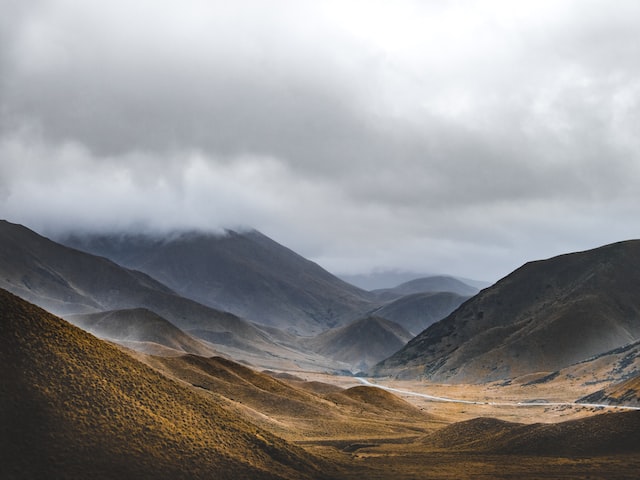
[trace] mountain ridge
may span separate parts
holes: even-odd
[[[304,335],[318,333],[332,327],[347,323],[371,308],[372,299],[368,293],[339,279],[317,265],[255,230],[240,232],[227,230],[223,235],[197,231],[174,232],[165,236],[117,234],[72,235],[59,239],[62,243],[95,254],[104,256],[127,267],[140,270],[163,282],[182,295],[214,308],[228,311],[257,323],[291,330]]]
[[[640,240],[628,240],[586,251],[562,255],[545,260],[529,262],[465,302],[446,318],[428,328],[401,350],[375,367],[376,373],[421,376],[438,381],[479,382],[504,379],[538,371],[554,371],[598,354],[640,339],[640,293],[632,286],[640,283]]]
[[[0,288],[4,288],[58,315],[82,314],[113,310],[144,308],[152,311],[188,333],[196,331],[201,332],[200,337],[207,341],[213,338],[222,346],[229,345],[250,351],[279,349],[267,333],[251,323],[230,313],[217,310],[181,296],[168,287],[144,273],[123,267],[106,258],[97,256],[59,244],[23,226],[0,220]]]

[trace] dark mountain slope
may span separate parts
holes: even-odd
[[[600,353],[628,344],[640,338],[640,256],[640,241],[635,240],[613,244],[583,252],[564,255],[547,260],[528,263],[466,302],[445,319],[431,326],[400,351],[377,366],[377,373],[384,374],[421,375],[437,380],[477,382],[507,378],[539,371],[554,371]]]
[[[124,268],[105,258],[95,256],[60,245],[22,226],[0,221],[0,286],[40,306],[60,315],[137,308],[149,309],[184,330],[198,331],[203,338],[217,343],[252,350],[271,349],[273,345],[268,335],[248,322],[228,313],[222,312],[182,297],[144,273]]]
[[[401,326],[384,318],[370,316],[356,321],[346,326],[330,330],[305,341],[305,345],[313,351],[327,357],[344,362],[354,369],[364,370],[403,347],[413,337]]]
[[[0,289],[0,425],[1,478],[147,478],[170,479],[194,478],[263,479],[320,477],[313,458],[301,450],[246,421],[226,408],[213,396],[200,395],[168,379],[110,345],[5,291]]]
[[[140,351],[151,353],[156,351],[155,345],[173,350],[178,354],[190,353],[207,356],[215,355],[215,350],[187,334],[163,318],[151,311],[143,308],[138,309],[118,310],[89,314],[69,315],[67,320],[101,338],[107,339]]]
[[[398,323],[415,336],[432,324],[444,318],[456,309],[469,297],[463,296],[450,292],[426,292],[406,295],[373,311],[372,314],[392,321]]]
[[[629,379],[593,393],[578,400],[578,402],[614,405],[622,405],[627,406],[640,407],[640,374],[638,374]]]
[[[105,256],[125,266],[142,271],[161,281],[182,295],[209,306],[231,312],[261,324],[290,329],[299,333],[316,333],[354,319],[371,308],[367,293],[335,277],[316,264],[300,256],[254,230],[241,233],[231,231],[221,234],[190,232],[171,235],[165,238],[137,235],[119,235],[72,236],[62,240],[66,244],[96,254]]]
[[[589,358],[583,361],[553,372],[543,372],[514,379],[515,383],[521,383],[527,386],[544,384],[557,385],[558,389],[567,388],[567,384],[574,384],[580,387],[589,387],[594,396],[590,402],[586,402],[585,398],[578,400],[579,402],[594,403],[607,403],[607,401],[599,401],[605,394],[624,382],[637,376],[640,371],[640,341],[638,341]]]

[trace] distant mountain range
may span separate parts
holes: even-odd
[[[414,334],[450,311],[463,299],[451,293],[403,297],[403,292],[413,292],[422,288],[440,290],[450,287],[463,291],[475,290],[450,277],[426,278],[388,290],[387,294],[396,301],[381,310],[389,301],[348,284],[256,231],[218,235],[190,232],[171,235],[163,239],[146,236],[69,236],[66,242],[93,252],[89,253],[54,242],[22,226],[0,221],[0,286],[57,314],[62,315],[101,337],[144,352],[160,354],[219,352],[266,366],[293,363],[311,368],[348,369],[372,364],[399,349],[412,336],[397,325],[369,345],[371,352],[345,341],[337,342],[341,350],[321,348],[309,349],[309,341],[300,338],[347,326],[374,312],[377,317],[388,316],[409,327]],[[247,313],[261,325],[210,305]],[[362,341],[351,334],[347,336],[360,345]],[[146,273],[120,264],[146,269]],[[363,358],[353,357],[356,350]],[[208,306],[196,300],[207,300]]]
[[[63,244],[97,255],[104,256],[121,265],[141,271],[162,282],[181,295],[213,308],[229,312],[260,324],[285,329],[294,333],[307,335],[319,333],[330,328],[343,325],[358,318],[375,305],[375,299],[366,292],[339,279],[317,265],[256,231],[237,232],[229,230],[222,234],[186,232],[160,237],[144,235],[73,235],[60,239]]]
[[[640,339],[640,292],[634,287],[640,283],[640,241],[622,242],[587,251],[529,263],[483,291],[450,276],[417,278],[392,288],[368,292],[343,282],[313,263],[255,231],[218,235],[188,232],[161,238],[113,235],[70,237],[67,242],[107,256],[112,260],[56,243],[22,226],[2,221],[0,225],[0,287],[67,318],[100,336],[141,351],[164,355],[221,353],[268,368],[293,366],[316,369],[359,371],[371,366],[373,374],[418,377],[450,382],[482,382],[511,379],[533,374],[532,378],[580,374],[589,382],[623,382],[633,375],[628,354],[615,353]],[[245,311],[259,324],[211,306],[213,304]],[[115,261],[146,269],[147,273],[120,265]],[[193,299],[207,299],[209,306]]]
[[[197,331],[199,336],[207,340],[215,337],[217,344],[252,351],[278,351],[280,348],[267,333],[251,323],[232,314],[208,307],[179,295],[166,286],[141,272],[124,268],[109,260],[66,247],[41,236],[22,226],[0,220],[0,286],[56,314],[63,315],[144,308],[152,311],[180,329],[187,331]]]
[[[408,343],[404,348],[378,365],[375,370],[380,375],[397,375],[420,376],[437,381],[476,382],[504,379],[541,371],[555,371],[598,354],[638,341],[640,335],[640,241],[634,240],[609,245],[588,251],[559,256],[551,259],[528,263],[466,302],[443,320],[434,324]]]

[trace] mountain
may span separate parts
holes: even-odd
[[[213,395],[204,396],[164,376],[112,346],[4,290],[0,290],[0,424],[1,478],[90,478],[101,479],[124,478],[194,479],[205,478],[238,479],[279,479],[324,478],[314,457],[246,420]]]
[[[195,232],[176,233],[163,237],[143,235],[73,235],[60,240],[66,245],[109,258],[119,264],[145,272],[184,296],[214,308],[227,311],[258,323],[285,329],[302,334],[314,334],[351,321],[371,308],[371,300],[366,292],[339,279],[315,264],[256,231],[236,232],[230,230],[223,234]]]
[[[446,318],[425,330],[401,350],[378,365],[375,370],[379,374],[422,376],[436,381],[479,382],[504,379],[535,372],[551,372],[606,351],[634,342],[640,338],[640,260],[640,240],[612,244],[591,250],[528,263],[466,302]]]
[[[138,351],[157,354],[181,354],[190,353],[207,356],[212,356],[216,353],[213,348],[187,334],[165,319],[145,308],[109,311],[90,314],[67,315],[67,320],[85,330],[101,338],[110,340]]]
[[[377,316],[396,322],[407,330],[414,336],[418,334],[432,324],[444,318],[457,308],[470,297],[462,296],[452,292],[427,292],[423,293],[417,293],[404,296],[373,311],[371,314]]]
[[[451,292],[463,296],[471,296],[478,293],[478,288],[469,285],[453,277],[447,276],[430,276],[416,279],[403,283],[393,288],[379,289],[372,292],[377,298],[386,300],[398,298],[402,296],[419,293],[432,292]]]
[[[45,238],[22,226],[0,220],[0,287],[9,291],[58,315],[65,315],[137,308],[147,308],[180,328],[213,343],[247,351],[273,351],[278,349],[269,335],[252,324],[232,314],[216,310],[180,296],[169,288],[141,272],[124,268],[105,258],[99,257],[64,246]]]
[[[368,316],[343,327],[333,329],[305,341],[305,345],[311,350],[326,357],[346,363],[354,370],[364,370],[400,349],[412,338],[411,334],[398,324],[382,318],[373,316]]]

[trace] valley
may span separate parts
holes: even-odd
[[[5,427],[0,438],[2,478],[58,477],[63,478],[211,478],[294,479],[635,478],[640,468],[640,308],[637,273],[640,269],[640,242],[631,241],[529,263],[482,291],[448,275],[417,279],[390,288],[366,291],[353,287],[255,231],[209,235],[190,232],[156,240],[110,236],[86,238],[82,241],[111,259],[57,243],[19,225],[0,222],[0,420]],[[193,272],[194,283],[177,289]],[[269,317],[258,315],[263,306]]]

